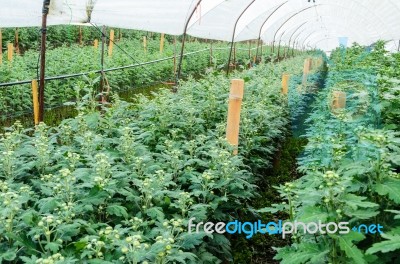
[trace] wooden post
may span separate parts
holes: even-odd
[[[114,30],[112,30],[111,29],[110,34],[109,48],[108,53],[109,57],[111,57],[113,53],[113,46],[114,42],[115,34]]]
[[[79,26],[79,45],[82,46],[83,42],[83,37],[82,28],[83,27]]]
[[[2,43],[2,30],[0,27],[0,66],[2,63],[3,58]]]
[[[98,39],[95,39],[94,42],[94,49],[97,50],[98,49],[98,45],[99,43]]]
[[[313,59],[311,58],[309,58],[309,70],[310,72],[313,68]]]
[[[8,46],[8,60],[10,63],[13,59],[13,54],[14,50],[13,45],[12,43],[8,43],[7,48]]]
[[[164,47],[165,35],[166,34],[162,33],[160,39],[160,52],[162,55]]]
[[[226,137],[228,141],[231,145],[235,146],[236,148],[233,153],[234,155],[238,154],[239,137],[240,117],[241,108],[244,91],[244,80],[240,79],[234,79],[231,81],[231,85],[229,98],[228,113],[226,133]]]
[[[346,93],[341,91],[333,91],[333,100],[331,106],[331,107],[333,111],[338,109],[342,109],[346,107]]]
[[[147,37],[145,36],[143,36],[143,42],[144,52],[147,52]]]
[[[286,95],[288,94],[288,90],[290,75],[288,73],[284,73],[282,76],[282,94]]]
[[[18,28],[16,28],[15,31],[15,52],[18,54],[20,54],[19,43],[19,37]]]
[[[118,31],[118,41],[121,41],[122,37],[122,33],[120,28]]]
[[[39,124],[39,108],[38,91],[38,81],[36,80],[32,80],[31,87],[32,85],[32,92],[33,104],[34,120],[34,124],[37,125]]]

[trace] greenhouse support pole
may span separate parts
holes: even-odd
[[[399,39],[398,47],[398,51],[400,51],[400,41]],[[1,34],[1,33],[0,32],[0,34]]]
[[[46,53],[46,49],[47,17],[49,10],[50,0],[44,0],[43,2],[42,17],[41,39],[40,65],[40,71],[39,92],[39,122],[43,122],[44,120],[44,101],[45,79],[45,73]]]
[[[176,56],[177,54],[176,50],[177,52],[176,47],[177,47],[176,44],[176,36],[174,36],[174,59],[173,57],[174,71],[173,69],[174,73],[174,79],[176,76],[177,66],[177,62],[176,58],[177,60]]]
[[[187,30],[189,23],[191,19],[195,13],[200,4],[201,4],[202,0],[199,0],[196,5],[194,9],[192,11],[186,22],[183,34],[182,41],[180,56],[180,58],[178,66],[178,70],[176,78],[176,85],[177,85],[181,76],[181,74],[183,58],[185,43],[187,35]],[[174,91],[176,91],[176,87],[175,86]]]
[[[237,18],[234,26],[232,35],[230,51],[228,59],[227,68],[227,75],[229,75],[231,59],[232,59],[232,54],[234,46],[234,42],[236,31],[237,25],[239,21],[243,15],[248,9],[255,1],[256,0],[252,0],[241,13],[238,18]]]
[[[101,97],[102,97],[101,101],[104,102],[104,97],[103,93],[104,89],[104,81],[105,83],[104,76],[105,76],[104,69],[104,57],[106,41],[106,26],[103,26],[102,29],[102,38],[101,55],[101,73],[100,71],[101,76],[100,83]]]
[[[2,58],[3,54],[2,47],[2,30],[0,27],[0,66],[2,63]]]
[[[278,47],[278,51],[277,56],[279,60],[280,55],[281,41],[280,39]]]

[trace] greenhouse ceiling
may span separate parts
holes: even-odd
[[[331,50],[339,45],[340,41],[349,43],[356,42],[363,45],[369,45],[380,39],[387,40],[389,49],[398,49],[400,36],[400,1],[390,0],[248,0],[109,0],[51,0],[50,11],[47,22],[51,25],[70,24],[105,25],[115,27],[150,31],[176,35],[184,34],[187,23],[187,34],[202,38],[236,42],[261,38],[266,43],[279,42],[283,45],[295,45],[306,48],[317,48],[327,51]],[[39,0],[18,0],[14,1],[0,0],[0,27],[16,27],[41,26],[41,13],[43,2]]]

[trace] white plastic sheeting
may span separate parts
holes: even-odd
[[[180,35],[184,33],[185,25],[188,24],[187,34],[194,36],[204,38],[228,41],[242,41],[261,38],[264,42],[308,48],[320,48],[324,50],[330,50],[338,46],[340,37],[347,37],[349,43],[356,42],[366,45],[371,44],[380,39],[389,41],[387,46],[393,50],[397,49],[400,36],[400,1],[396,0],[289,0],[52,0],[48,20],[49,25],[91,23],[99,25],[159,32],[175,35]],[[0,27],[13,27],[40,26],[41,18],[42,0],[0,0]],[[193,17],[188,21],[191,13]],[[91,3],[95,3],[91,9]]]

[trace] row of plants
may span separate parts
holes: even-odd
[[[304,176],[276,187],[280,195],[282,202],[260,210],[271,213],[283,212],[288,214],[287,221],[308,223],[312,222],[331,223],[346,222],[350,231],[344,233],[321,231],[305,234],[304,229],[300,226],[296,234],[290,236],[291,245],[276,249],[278,253],[275,258],[285,264],[292,263],[393,263],[399,262],[400,242],[399,208],[400,200],[400,178],[399,174],[400,156],[400,141],[399,132],[395,130],[398,124],[393,123],[398,117],[398,99],[393,97],[399,92],[394,84],[399,82],[394,79],[398,72],[393,66],[399,54],[389,54],[384,51],[384,43],[379,42],[372,48],[367,49],[357,45],[346,49],[342,47],[334,51],[327,61],[329,69],[325,88],[319,93],[313,106],[313,110],[308,119],[308,127],[305,136],[308,141],[303,154],[298,160],[299,170]],[[338,92],[345,92],[346,102],[345,108],[334,107],[333,99]],[[383,227],[383,234],[376,231],[379,226]],[[375,225],[375,230],[366,227]]]
[[[267,166],[278,141],[283,138],[289,122],[286,100],[279,92],[282,71],[300,72],[305,58],[297,57],[275,65],[271,63],[259,66],[247,71],[237,72],[232,77],[243,78],[246,83],[242,111],[239,155],[232,155],[232,148],[225,140],[227,105],[230,83],[226,75],[213,72],[198,81],[191,79],[182,83],[175,94],[165,89],[155,94],[153,100],[139,94],[133,104],[122,101],[114,94],[111,108],[104,108],[98,112],[97,82],[93,80],[86,84],[87,95],[75,102],[78,116],[72,119],[64,120],[60,126],[51,127],[41,124],[34,129],[24,129],[17,123],[1,135],[0,146],[1,159],[0,166],[0,261],[18,263],[218,263],[231,259],[230,241],[224,236],[216,234],[188,233],[187,226],[189,218],[195,217],[197,221],[228,221],[238,217],[238,213],[257,192],[256,182],[258,169]]]
[[[65,45],[70,46],[75,44],[86,45],[92,45],[95,39],[101,41],[101,29],[90,26],[62,25],[58,25],[54,26],[49,26],[47,30],[47,44],[49,49],[53,49]],[[26,28],[1,28],[3,40],[3,50],[7,50],[7,43],[15,43],[16,39],[16,34],[18,34],[18,46],[21,52],[23,53],[28,50],[33,49],[38,49],[40,44],[41,30],[39,27],[30,27]],[[114,30],[115,34],[117,40],[123,39],[136,40],[140,40],[145,36],[150,40],[154,40],[159,39],[160,34],[134,30],[107,28],[107,31]],[[168,40],[172,41],[173,37],[171,36],[165,36]]]
[[[77,45],[60,47],[47,52],[47,64],[46,75],[50,77],[101,70],[101,46],[96,49],[91,46],[81,47]],[[174,59],[138,67],[110,72],[106,74],[108,82],[115,91],[119,91],[160,81],[174,81]],[[175,46],[172,42],[166,42],[164,52],[160,55],[159,46],[159,40],[148,41],[146,53],[140,40],[123,40],[117,43],[120,48],[115,46],[112,57],[106,56],[104,65],[106,69],[159,59],[172,56],[179,51],[179,45]],[[0,67],[0,83],[5,83],[17,81],[36,79],[38,72],[38,52],[32,50],[27,52],[22,56],[16,56],[12,62],[4,62]],[[13,116],[32,111],[31,89],[29,84],[0,88],[0,107],[1,117],[4,119],[13,114]],[[183,63],[182,73],[185,78],[191,74],[200,74],[205,72],[207,67],[224,68],[228,57],[228,44],[219,43],[213,45],[215,49],[210,60],[210,52],[207,50],[185,57]],[[45,99],[46,108],[56,107],[74,98],[76,84],[82,82],[84,77],[58,80],[54,80],[46,82]],[[185,52],[197,51],[210,48],[208,44],[196,42],[189,42],[186,46]],[[248,51],[240,50],[237,54],[237,60],[241,63],[246,65],[249,61]]]

